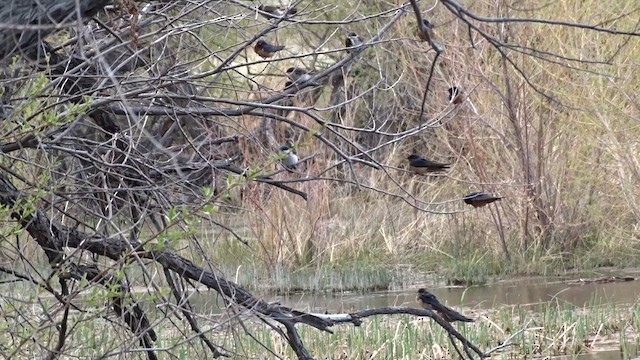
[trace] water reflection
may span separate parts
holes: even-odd
[[[574,277],[532,278],[505,281],[489,285],[466,288],[434,287],[429,288],[440,300],[450,306],[477,309],[486,309],[511,305],[534,306],[552,301],[560,305],[571,305],[579,307],[611,303],[622,304],[632,304],[638,301],[640,293],[640,281],[605,283],[588,283],[580,285],[567,284],[567,280],[579,278]],[[312,294],[308,293],[285,296],[271,296],[267,294],[255,294],[269,301],[277,301],[285,305],[317,313],[343,313],[370,308],[390,306],[414,306],[417,287],[406,290],[374,292],[364,294],[358,293]],[[191,300],[201,308],[207,309],[214,313],[219,313],[224,306],[212,292],[205,291],[200,293],[192,294]],[[637,278],[639,274],[630,274]]]

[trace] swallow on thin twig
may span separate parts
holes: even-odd
[[[435,28],[435,25],[427,20],[423,18],[422,22],[424,26],[424,31],[418,26],[417,34],[419,38],[423,41],[435,40],[434,37],[434,33],[433,29]]]
[[[274,56],[276,52],[283,50],[285,47],[283,46],[273,45],[264,40],[260,39],[256,43],[254,47],[254,51],[263,58],[269,58]]]
[[[297,86],[307,82],[311,80],[311,78],[315,75],[314,73],[301,68],[291,67],[286,70],[286,74],[293,83],[293,84]],[[320,86],[320,84],[312,80],[311,84],[315,86]]]
[[[429,292],[423,288],[418,289],[418,296],[416,297],[416,301],[421,304],[423,308],[430,310],[435,310],[441,318],[448,322],[460,321],[463,322],[474,322],[475,320],[467,317],[456,311],[440,303],[436,297],[436,296]]]
[[[504,197],[498,197],[485,192],[472,192],[463,198],[465,203],[471,205],[475,208],[482,207],[494,202],[502,199]]]
[[[269,20],[279,18],[285,16],[285,15],[290,16],[297,14],[297,9],[294,7],[288,8],[275,6],[265,5],[261,5],[257,8],[260,10],[259,14]]]
[[[354,32],[350,32],[346,38],[345,41],[345,46],[347,49],[347,53],[351,52],[350,48],[358,47],[363,44],[363,40]]]
[[[292,147],[290,144],[284,144],[278,149],[282,157],[281,161],[284,166],[288,170],[296,169],[295,168],[299,160]]]
[[[451,164],[443,163],[439,163],[431,161],[419,155],[415,154],[410,154],[407,158],[409,161],[409,165],[412,170],[419,174],[434,173],[448,170]]]
[[[459,104],[463,101],[464,97],[464,94],[462,90],[457,86],[453,86],[448,89],[449,97],[449,102],[455,104]]]

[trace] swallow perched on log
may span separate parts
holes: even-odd
[[[363,40],[354,32],[350,32],[346,38],[345,41],[345,46],[347,49],[347,53],[350,53],[350,48],[358,47],[363,44]]]
[[[291,170],[295,168],[299,160],[292,147],[290,144],[285,144],[279,147],[280,156],[282,156],[281,161],[284,166],[287,170]]]
[[[422,22],[424,27],[424,32],[419,25],[418,27],[417,34],[419,38],[423,41],[435,40],[434,37],[434,33],[433,29],[435,28],[435,25],[427,20],[423,18]]]
[[[266,5],[260,5],[258,8],[259,14],[269,20],[279,18],[285,16],[285,15],[290,16],[297,14],[297,9],[294,7],[289,8],[281,7]]]
[[[483,192],[472,192],[463,198],[465,203],[471,205],[475,208],[482,207],[494,202],[502,199],[504,197],[499,197]]]
[[[448,322],[460,321],[463,322],[474,322],[475,320],[467,317],[452,309],[440,303],[436,297],[436,296],[429,292],[423,288],[418,289],[418,296],[416,297],[416,301],[421,304],[423,308],[436,311],[441,318]]]
[[[449,97],[449,102],[455,104],[459,104],[463,101],[464,97],[464,94],[461,89],[457,86],[453,86],[448,89]]]
[[[276,52],[283,50],[285,47],[283,46],[273,45],[264,40],[259,39],[254,46],[254,50],[257,54],[263,58],[270,58],[274,56]]]
[[[439,163],[431,161],[419,155],[415,154],[410,154],[407,158],[409,161],[409,165],[412,170],[419,174],[434,173],[448,170],[451,164],[443,163]]]
[[[307,82],[311,80],[311,78],[315,75],[314,73],[301,68],[291,67],[286,70],[286,74],[293,83],[293,84],[297,86]],[[310,83],[315,86],[320,86],[320,84],[314,81]]]

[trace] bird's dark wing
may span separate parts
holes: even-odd
[[[480,192],[473,192],[468,194],[463,198],[466,200],[475,200],[480,196],[483,194]]]
[[[465,316],[454,310],[440,303],[434,295],[430,293],[424,293],[419,296],[423,302],[427,303],[447,321],[450,322],[455,321],[470,322],[474,322],[474,320]]]
[[[467,317],[456,311],[446,306],[442,305],[444,308],[444,310],[438,310],[442,313],[445,314],[446,319],[450,322],[456,321],[467,322],[475,322],[475,320]]]
[[[429,292],[423,292],[418,295],[419,299],[424,303],[428,304],[435,308],[438,306],[442,307],[443,306],[433,294]]]
[[[426,159],[422,158],[418,158],[418,159],[411,160],[410,164],[413,166],[418,167],[429,167],[433,165],[434,164],[430,161]]]
[[[412,160],[410,163],[411,165],[416,167],[437,168],[445,168],[449,166],[449,164],[439,163],[434,162],[423,158],[419,158],[419,159]]]
[[[484,201],[496,199],[494,196],[486,193],[479,193],[481,194],[477,194],[472,200],[479,201]]]
[[[267,43],[266,42],[263,46],[264,49],[269,52],[276,52],[284,49],[284,46],[278,46]]]

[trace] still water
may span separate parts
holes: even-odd
[[[597,283],[593,282],[575,283],[580,278],[595,278],[607,276],[630,276],[639,280],[640,271],[629,271],[625,272],[590,274],[586,276],[540,277],[534,278],[512,279],[482,286],[476,286],[467,288],[439,286],[433,282],[416,283],[414,287],[401,290],[364,293],[312,294],[307,293],[284,296],[271,296],[267,294],[255,294],[269,301],[277,301],[285,305],[315,313],[346,313],[369,308],[392,306],[416,306],[415,298],[418,287],[426,287],[444,303],[466,313],[478,310],[514,305],[531,306],[532,310],[542,304],[552,302],[561,306],[566,305],[580,308],[611,303],[626,305],[635,304],[640,298],[640,280],[623,282]],[[192,301],[206,307],[213,313],[221,312],[221,304],[211,297],[212,291],[193,294]],[[622,358],[621,353],[617,351],[601,351],[577,357],[557,357],[554,359],[617,360]]]
[[[561,304],[569,304],[579,307],[589,306],[593,304],[594,299],[599,299],[600,303],[634,304],[638,300],[640,293],[640,281],[601,283],[569,284],[567,280],[555,278],[530,278],[518,280],[510,280],[489,285],[466,288],[456,287],[432,287],[428,289],[442,302],[455,307],[478,309],[486,309],[509,305],[534,306],[551,301]],[[417,288],[397,291],[374,292],[365,294],[348,293],[336,294],[301,294],[284,297],[272,297],[271,300],[313,312],[349,312],[368,308],[390,306],[414,306]]]

